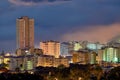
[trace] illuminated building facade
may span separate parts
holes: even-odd
[[[74,45],[74,51],[79,51],[80,49],[84,49],[83,48],[80,42],[75,42]]]
[[[101,44],[99,42],[88,42],[88,41],[69,41],[69,42],[63,42],[63,43],[61,43],[61,46],[62,48],[61,48],[61,51],[62,53],[61,54],[63,55],[63,54],[67,53],[68,50],[68,54],[71,54],[71,56],[73,51],[78,51],[83,49],[88,49],[93,51],[98,52],[99,49],[101,49],[104,46],[104,44]],[[66,44],[67,44],[67,45]],[[65,45],[66,45],[66,46]],[[66,49],[65,49],[66,48]]]
[[[99,49],[98,52],[98,54],[96,60],[98,64],[101,64],[103,60],[103,49]]]
[[[68,59],[66,58],[55,58],[54,61],[54,67],[58,67],[60,65],[64,65],[65,67],[69,67]]]
[[[78,52],[73,52],[72,61],[74,63],[80,62],[80,57]]]
[[[80,51],[75,51],[74,50],[72,59],[73,63],[76,63],[85,64],[89,63],[89,58],[88,51],[84,50],[85,51],[82,50]]]
[[[89,55],[89,63],[91,64],[95,64],[96,62],[96,52],[91,52],[87,55]]]
[[[87,63],[91,64],[95,64],[96,62],[96,53],[92,51],[86,50],[81,50],[79,51],[74,51],[73,54],[73,58],[72,56],[73,63],[85,64],[89,64]]]
[[[70,55],[69,52],[69,43],[66,43],[64,42],[60,44],[60,55],[63,56],[69,56]]]
[[[54,66],[53,65],[53,61],[54,57],[55,56],[43,55],[38,57],[38,61],[37,66],[50,67]]]
[[[91,50],[95,50],[94,51],[98,52],[98,50],[102,48],[104,45],[105,44],[101,44],[98,42],[94,43],[90,42],[87,42],[86,48]]]
[[[38,56],[38,61],[37,66],[50,67],[58,67],[60,65],[65,65],[63,66],[67,67],[69,66],[68,59],[66,58],[55,58],[54,56],[46,55],[40,55],[42,56]]]
[[[61,52],[61,56],[71,56],[73,51],[80,51],[78,50],[83,49],[82,44],[81,46],[81,41],[71,41],[69,42],[62,42],[60,46],[61,46],[60,50]]]
[[[120,49],[116,47],[105,47],[103,51],[103,61],[117,63],[115,62],[120,62],[120,56],[119,52],[120,54]]]
[[[36,48],[31,48],[29,49],[25,50],[27,49],[17,49],[16,52],[17,56],[19,56],[24,55],[28,53],[32,55],[36,55],[34,54],[39,55],[43,54],[43,53],[42,49]],[[26,51],[27,51],[27,52],[26,53]]]
[[[69,43],[71,47],[70,46],[69,51],[71,50],[76,51],[80,51],[78,50],[83,49],[82,41],[73,41],[69,42]]]
[[[33,48],[34,46],[34,19],[31,19],[26,16],[24,16],[22,17],[17,19],[16,22],[16,28],[17,32],[16,30],[17,36],[16,34],[17,40],[17,50],[18,48],[22,49]]]
[[[22,71],[25,70],[31,70],[35,67],[37,66],[37,58],[35,56],[31,55],[27,55],[25,56],[12,56],[8,58],[10,59],[9,66],[9,70],[16,70],[14,69],[18,68]]]
[[[60,54],[60,43],[56,41],[54,41],[50,40],[52,41],[40,42],[40,47],[43,51],[44,56],[45,55],[48,55],[55,56],[55,58],[59,58]]]
[[[4,56],[1,56],[0,54],[0,64],[4,63]]]

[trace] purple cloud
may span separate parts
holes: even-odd
[[[16,5],[23,5],[27,6],[41,4],[45,4],[48,3],[46,4],[58,3],[59,1],[59,3],[68,1],[72,1],[70,0],[7,0],[10,2]]]
[[[102,41],[106,41],[113,37],[118,35],[120,32],[115,30],[119,30],[119,26],[113,24],[120,24],[120,0],[80,0],[64,1],[58,0],[54,2],[32,2],[34,1],[28,2],[30,1],[27,2],[19,0],[1,0],[0,3],[0,28],[1,26],[0,33],[0,52],[2,48],[3,49],[7,49],[6,50],[15,48],[16,38],[16,19],[19,17],[24,16],[28,16],[35,19],[35,44],[37,44],[42,40],[50,40],[50,39],[62,41],[70,39],[79,40],[83,40],[85,39],[90,40],[94,39]],[[93,34],[98,34],[97,32],[99,32],[99,37]],[[93,29],[92,32],[87,32],[92,29]],[[104,38],[104,34],[108,37],[106,37]],[[49,4],[55,4],[53,5],[47,5]],[[71,38],[71,35],[73,35],[73,38]],[[102,32],[104,30],[107,32]],[[112,35],[110,33],[115,34],[111,36]],[[15,45],[11,45],[11,43],[13,44]],[[103,34],[100,34],[101,33],[105,33]],[[29,5],[31,6],[26,6]],[[111,30],[108,29],[110,28]],[[116,32],[118,33],[113,33]],[[112,25],[112,29],[111,27]],[[84,33],[83,31],[84,29]]]

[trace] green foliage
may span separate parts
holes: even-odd
[[[106,80],[119,80],[120,78],[120,66],[118,67],[114,67],[116,68],[111,69],[106,78]]]
[[[112,69],[106,74],[106,72],[104,75],[102,68],[98,65],[85,65],[74,64],[70,65],[70,67],[66,67],[62,65],[61,65],[58,67],[57,68],[53,67],[37,67],[35,73],[33,74],[26,73],[22,74],[8,75],[6,76],[10,77],[9,80],[26,80],[24,79],[28,80],[30,79],[31,80],[56,80],[54,79],[63,80],[79,80],[81,77],[81,80],[119,80],[120,78],[120,67],[116,67]],[[2,78],[0,78],[0,80],[8,80],[8,78],[0,75],[0,77],[4,77]],[[19,70],[21,69],[17,68],[16,69],[16,70],[19,74]],[[22,78],[25,77],[25,79]],[[5,78],[6,78],[6,79],[2,79]],[[4,63],[3,65],[5,65]],[[27,76],[29,77],[26,77]]]
[[[66,68],[62,65],[60,65],[57,69],[56,76],[55,77],[59,80],[69,80],[69,75],[70,77],[69,73],[70,75],[69,68]]]
[[[8,64],[2,63],[1,65],[0,63],[0,68],[4,68],[8,67]]]
[[[73,64],[75,65],[71,65],[70,68],[70,78],[73,80],[78,80],[80,78],[84,79],[83,78],[85,79],[83,80],[87,80],[89,76],[89,73],[88,75],[86,74],[90,72],[88,71],[90,70],[86,70],[87,66],[83,65]]]
[[[101,76],[102,78],[103,72],[102,68],[98,65],[93,65],[90,70],[90,73],[93,73],[90,75],[94,75],[97,79],[98,80],[100,80]]]
[[[64,69],[66,67],[62,64],[57,67],[59,69]]]
[[[16,72],[20,72],[20,68],[18,67],[16,68],[15,69]]]
[[[15,74],[7,73],[3,73],[1,74],[0,75],[0,80],[44,80],[42,76],[34,74],[22,73]]]

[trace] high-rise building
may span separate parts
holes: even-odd
[[[60,43],[56,41],[54,41],[50,40],[52,41],[40,42],[40,47],[43,51],[44,56],[45,55],[48,55],[55,56],[55,58],[59,58],[60,52]]]
[[[103,52],[103,61],[116,63],[120,62],[120,53],[119,55],[120,51],[119,47],[115,47],[107,46],[108,47],[104,47]]]
[[[17,36],[16,34],[17,37],[17,50],[18,48],[23,49],[27,49],[35,47],[34,46],[34,19],[31,19],[26,16],[24,16],[22,17],[17,19],[16,21],[16,25],[17,29],[16,27],[17,31],[16,30]]]

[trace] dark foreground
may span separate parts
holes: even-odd
[[[119,80],[120,78],[120,67],[116,67],[111,69],[105,70],[104,70],[98,65],[83,65],[73,64],[71,65],[69,66],[71,67],[67,67],[67,68],[62,65],[57,68],[51,67],[38,67],[36,68],[34,73],[33,74],[27,73],[29,72],[22,73],[18,72],[16,73],[12,73],[8,72],[2,73],[0,75],[0,80]]]

